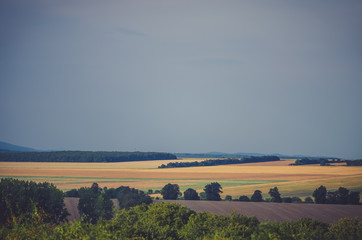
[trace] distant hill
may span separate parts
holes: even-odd
[[[12,144],[5,142],[0,141],[0,152],[37,152],[38,150],[31,148],[20,146]]]

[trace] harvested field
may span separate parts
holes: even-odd
[[[240,195],[251,196],[256,189],[261,190],[265,198],[270,188],[277,186],[282,196],[297,196],[302,197],[311,196],[313,191],[321,185],[325,185],[328,190],[335,190],[341,186],[357,191],[362,191],[362,167],[332,166],[305,165],[301,166],[288,166],[293,160],[285,160],[274,162],[254,163],[203,167],[173,168],[157,169],[159,165],[177,161],[201,161],[205,159],[179,159],[175,160],[165,160],[117,163],[48,163],[0,162],[0,177],[12,177],[25,180],[31,180],[39,182],[46,181],[51,182],[61,189],[66,190],[87,186],[91,186],[92,182],[97,182],[102,187],[111,187],[128,186],[144,190],[151,189],[155,190],[160,189],[167,183],[178,183],[182,192],[190,187],[200,192],[206,184],[217,181],[223,186],[223,196],[230,195],[237,199]]]
[[[351,205],[311,204],[276,203],[268,203],[264,202],[260,203],[254,202],[239,202],[217,201],[196,201],[174,200],[167,200],[168,202],[179,203],[197,212],[208,212],[219,215],[229,215],[234,211],[237,213],[248,216],[256,216],[261,221],[283,221],[296,220],[302,218],[310,218],[322,221],[328,223],[332,223],[341,218],[350,217],[352,218],[357,217],[362,221],[362,205]],[[155,203],[165,201],[165,200],[156,200]]]

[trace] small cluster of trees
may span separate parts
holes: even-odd
[[[359,204],[360,198],[360,193],[355,191],[350,191],[344,187],[340,187],[337,191],[327,191],[326,187],[322,185],[313,192],[313,196],[315,199],[315,203],[320,204],[351,204],[355,205]]]
[[[68,197],[78,197],[79,199],[78,209],[81,216],[83,216],[83,220],[91,223],[95,223],[101,218],[110,220],[114,214],[114,208],[113,203],[110,199],[117,199],[119,204],[120,209],[133,207],[139,205],[144,204],[148,204],[152,203],[151,197],[147,195],[142,191],[126,186],[121,186],[118,188],[104,188],[100,188],[97,183],[93,183],[90,188],[84,187],[80,188],[79,190],[73,189],[64,194]]]
[[[155,160],[159,160],[178,159],[174,154],[167,153],[149,152],[121,152],[113,151],[115,152],[101,151],[57,151],[55,152],[0,152],[0,161],[9,162],[121,162],[138,161]]]
[[[206,200],[215,201],[219,201],[221,200],[220,193],[222,193],[221,189],[222,189],[221,185],[216,182],[212,182],[214,183],[207,184],[204,189],[205,198]],[[178,197],[183,195],[182,194],[180,191],[179,186],[178,184],[174,184],[168,183],[162,188],[161,192],[160,192],[163,197],[163,199],[168,200],[174,200],[178,198]],[[185,200],[200,200],[200,196],[198,195],[197,191],[191,188],[188,188],[183,194]]]
[[[185,167],[206,166],[229,165],[232,164],[253,163],[258,162],[279,161],[280,159],[279,157],[275,156],[261,156],[259,157],[252,157],[237,159],[239,158],[234,158],[206,160],[198,162],[199,161],[191,162],[171,162],[166,165],[164,164],[163,164],[157,167],[159,168],[174,168]]]

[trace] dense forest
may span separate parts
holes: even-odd
[[[90,151],[58,151],[54,152],[0,152],[0,161],[9,162],[122,162],[137,161],[158,160],[175,159],[178,158],[174,155],[169,153],[147,152],[121,152],[113,151],[115,152],[97,151],[96,152]]]
[[[206,166],[210,166],[225,165],[234,164],[251,163],[262,162],[275,161],[279,161],[280,159],[279,157],[275,156],[261,156],[259,157],[252,157],[237,159],[239,158],[218,159],[211,159],[198,162],[197,161],[193,162],[171,162],[166,165],[164,164],[161,165],[157,168],[172,168],[185,167]]]

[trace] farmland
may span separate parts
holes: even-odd
[[[295,160],[284,160],[276,162],[253,163],[230,165],[203,167],[177,168],[158,169],[158,165],[179,161],[201,161],[206,159],[179,159],[177,160],[163,160],[140,162],[102,163],[51,163],[45,162],[41,163],[35,162],[0,162],[0,178],[11,177],[26,180],[53,182],[58,188],[65,190],[87,186],[95,182],[99,183],[100,187],[110,187],[129,186],[143,190],[154,189],[160,189],[167,183],[179,184],[182,192],[190,187],[200,192],[207,183],[218,181],[222,186],[224,192],[221,196],[230,195],[235,198],[241,195],[250,195],[257,189],[261,190],[265,198],[270,188],[277,186],[282,196],[297,196],[302,197],[311,196],[313,191],[321,185],[325,185],[328,190],[336,190],[340,185],[351,190],[362,191],[362,167],[330,166],[309,165],[303,166],[288,166]]]

